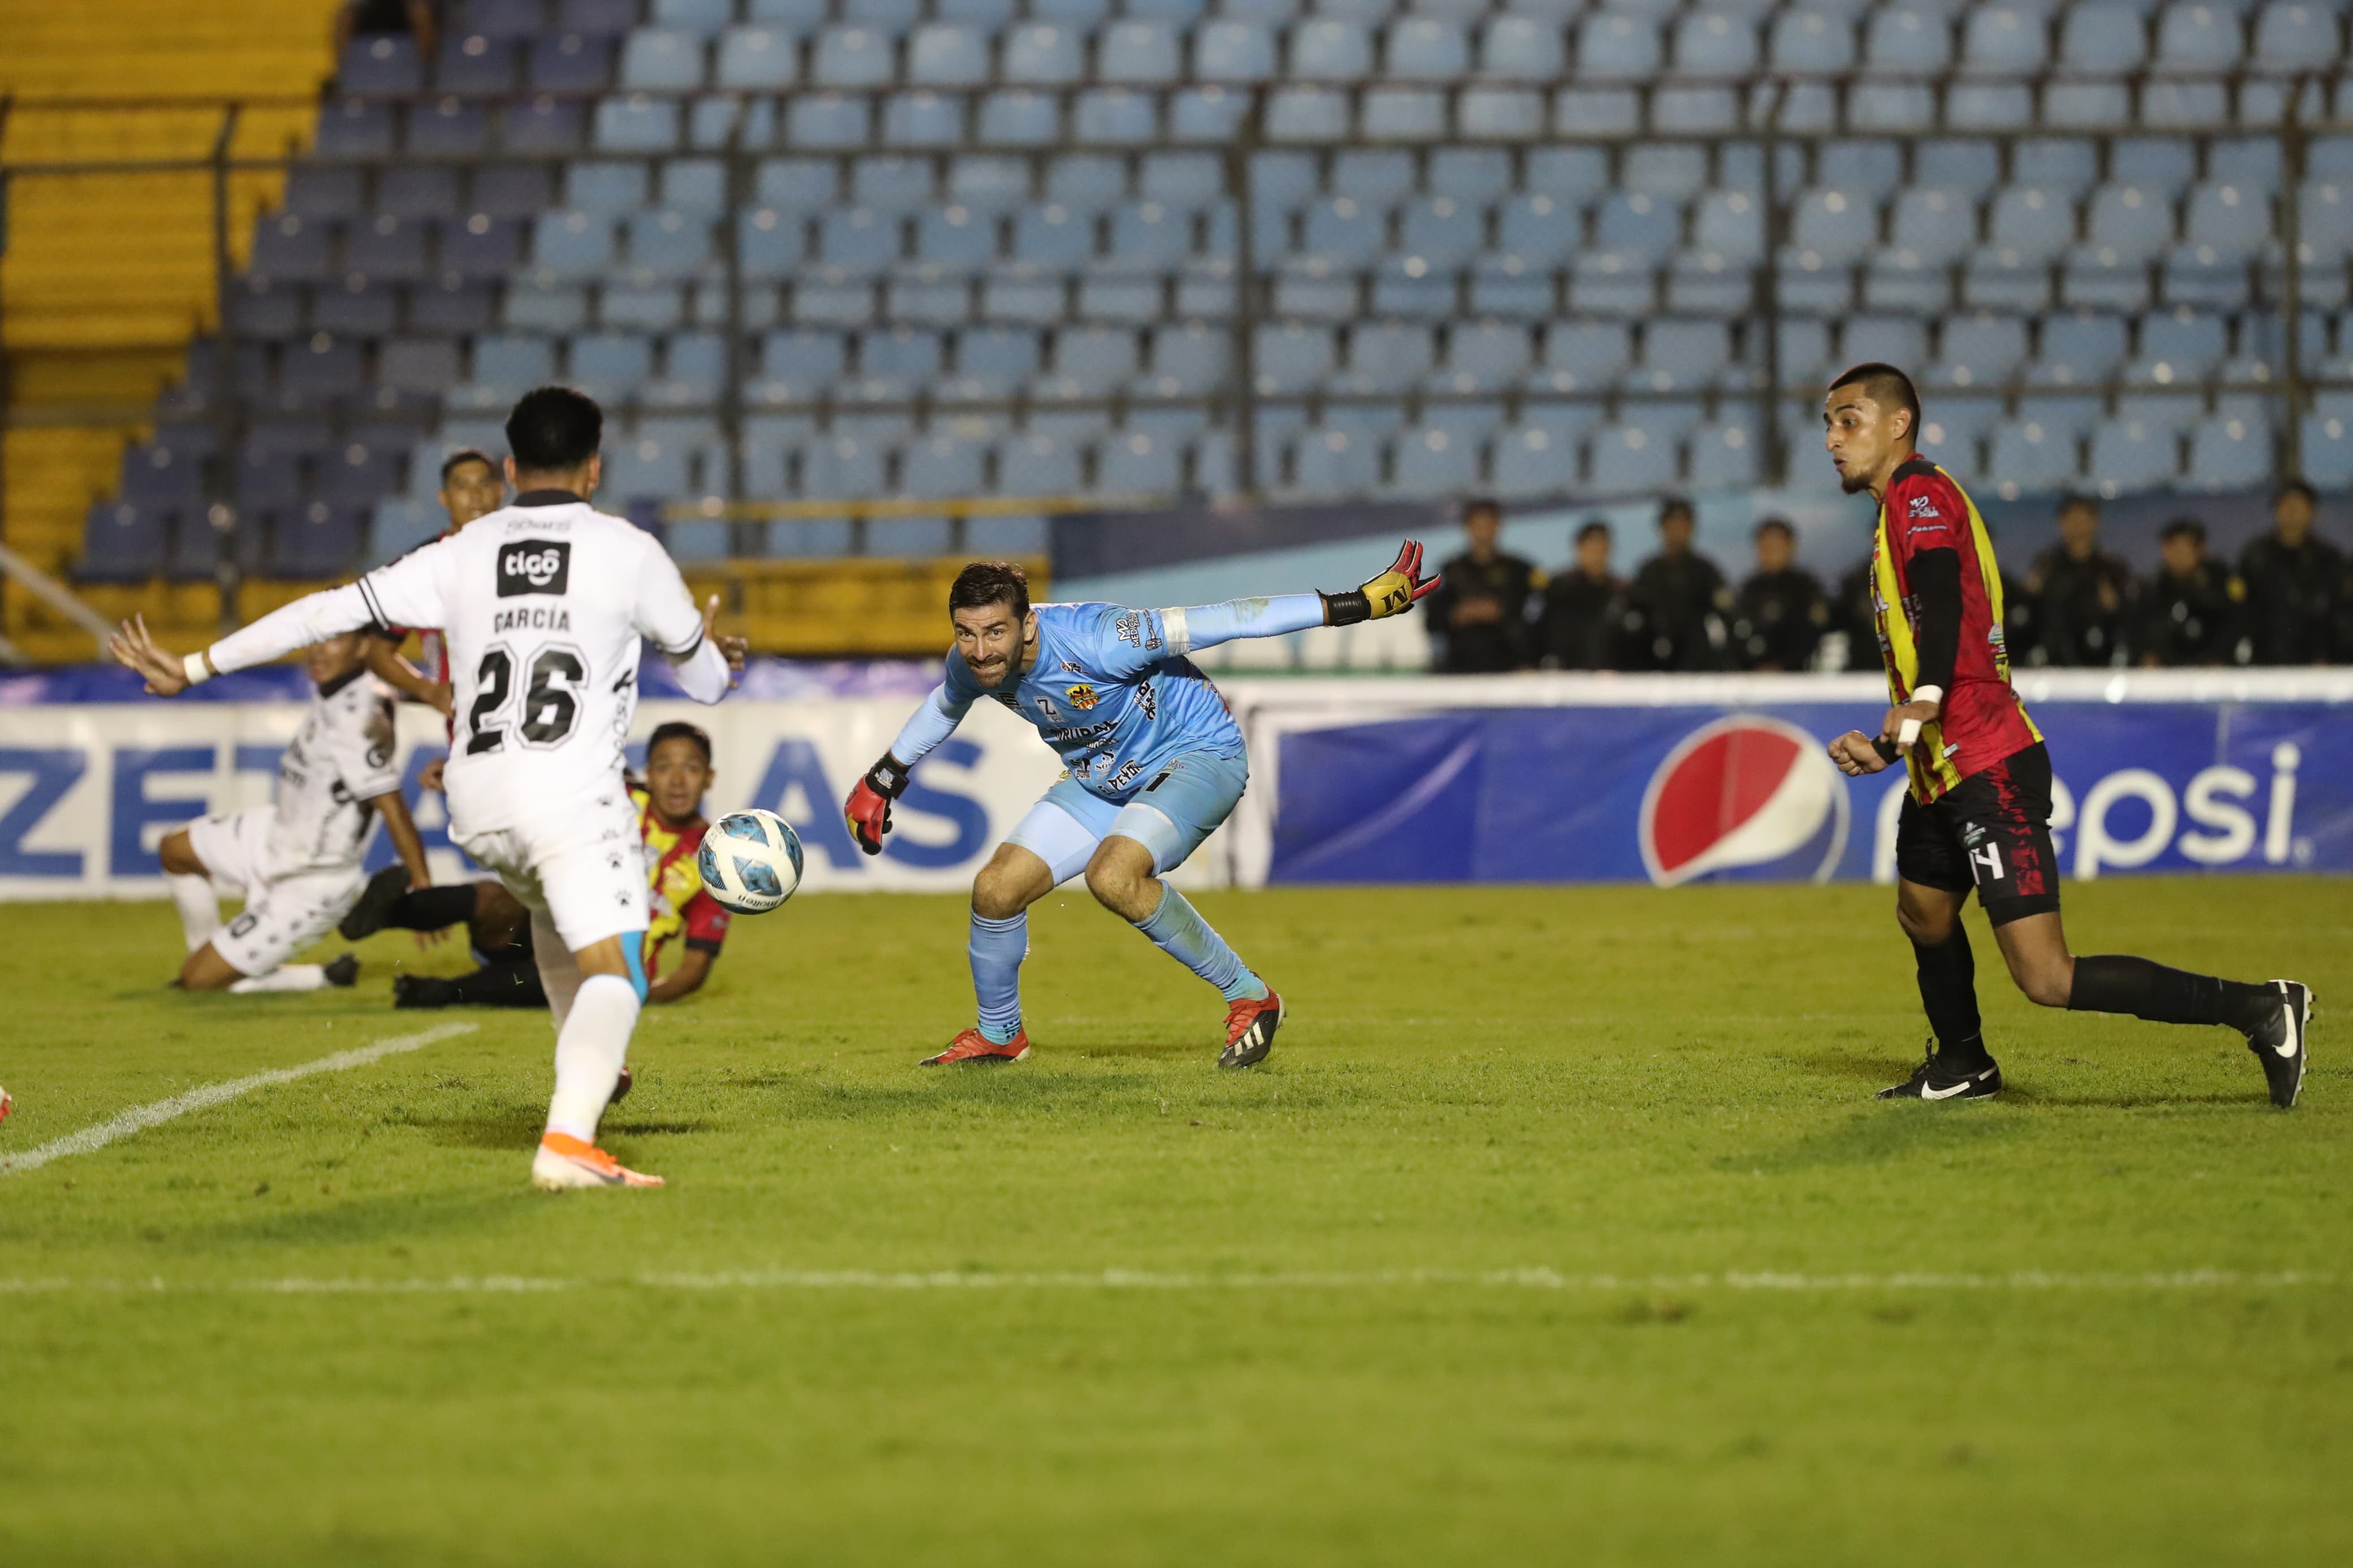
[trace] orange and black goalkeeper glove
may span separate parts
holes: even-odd
[[[1440,584],[1440,577],[1422,578],[1423,546],[1409,539],[1389,568],[1352,592],[1324,595],[1327,625],[1337,626],[1403,614]]]
[[[882,837],[891,828],[891,805],[905,789],[909,777],[909,769],[888,752],[864,775],[849,795],[845,807],[845,821],[852,837],[864,853],[872,857],[882,852]]]

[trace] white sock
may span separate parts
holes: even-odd
[[[621,976],[599,973],[583,978],[557,1041],[555,1056],[556,1084],[545,1130],[593,1142],[597,1124],[617,1081],[641,1005],[634,986]]]
[[[221,927],[218,901],[207,876],[190,874],[168,874],[165,880],[183,924],[187,952],[193,953],[206,944]]]
[[[322,965],[312,963],[290,963],[281,965],[262,974],[239,980],[227,988],[233,994],[248,994],[280,992],[304,992],[324,988],[328,984]]]
[[[548,915],[535,910],[532,915],[532,931],[535,963],[546,994],[555,1031],[561,1037],[583,979],[574,953],[565,946]]]

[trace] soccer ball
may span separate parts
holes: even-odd
[[[781,906],[797,888],[803,869],[803,847],[791,826],[774,813],[759,809],[749,809],[723,816],[704,835],[697,860],[702,883],[718,904],[741,915],[764,913]]]

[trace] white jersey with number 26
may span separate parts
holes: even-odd
[[[454,735],[445,777],[453,826],[468,835],[508,827],[622,779],[625,743],[634,717],[641,637],[676,661],[696,652],[703,625],[678,570],[659,542],[623,519],[598,512],[585,501],[505,507],[360,579],[358,589],[380,624],[441,627],[447,640],[455,708]]]

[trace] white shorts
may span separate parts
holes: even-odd
[[[273,807],[258,806],[232,816],[206,817],[189,825],[190,847],[206,868],[218,892],[245,899],[245,909],[212,939],[211,945],[230,966],[248,977],[266,974],[328,934],[357,901],[366,883],[361,866],[309,871],[274,879],[266,874],[268,842],[276,818]]]
[[[549,805],[528,824],[459,839],[459,846],[470,858],[497,873],[503,884],[525,907],[551,921],[565,949],[575,952],[606,938],[645,931],[649,924],[649,889],[637,811],[617,780],[607,790],[582,799]]]

